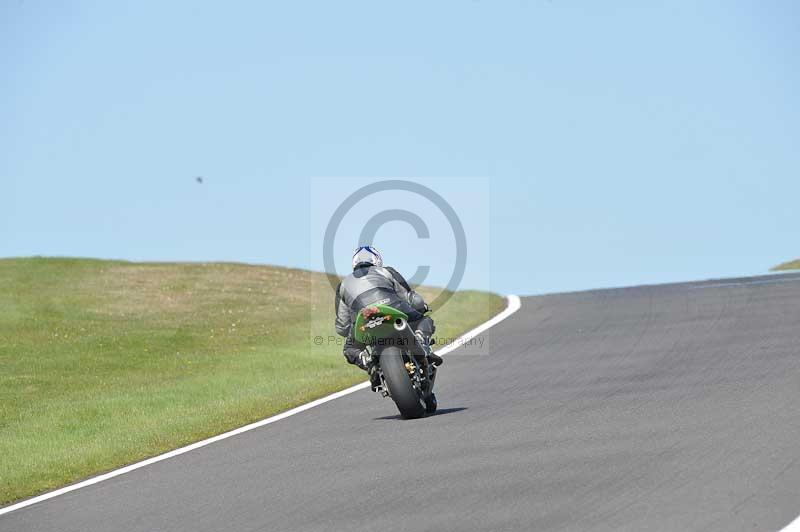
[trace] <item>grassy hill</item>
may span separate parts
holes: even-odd
[[[341,346],[327,341],[333,332],[333,294],[325,275],[293,269],[225,263],[203,264],[138,263],[77,259],[0,259],[0,504],[7,503],[252,422],[364,380],[364,374],[343,361]],[[488,319],[504,307],[504,299],[486,292],[459,292],[433,314],[439,328],[436,336],[453,337]],[[314,345],[314,335],[325,337],[324,345]],[[430,298],[434,289],[421,290]]]
[[[771,267],[771,271],[775,271],[794,270],[800,269],[800,259],[796,260],[790,261],[782,263],[772,268]]]

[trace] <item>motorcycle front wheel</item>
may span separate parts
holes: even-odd
[[[411,378],[405,365],[406,361],[400,348],[396,347],[385,347],[380,354],[380,366],[390,394],[403,418],[411,419],[421,417],[425,414],[426,408],[425,402],[413,385]]]

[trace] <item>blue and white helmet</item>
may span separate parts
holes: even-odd
[[[354,270],[361,265],[371,265],[381,267],[383,264],[382,258],[379,252],[372,246],[365,245],[363,246],[359,246],[355,251],[352,260],[352,265]]]

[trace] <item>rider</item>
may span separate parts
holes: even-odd
[[[341,281],[336,292],[336,316],[335,325],[337,333],[346,338],[343,354],[349,363],[354,364],[367,372],[374,381],[373,367],[365,345],[354,339],[352,329],[356,314],[364,308],[380,301],[403,312],[408,315],[408,322],[431,361],[438,366],[444,361],[430,349],[435,328],[433,320],[424,314],[429,309],[422,296],[413,290],[402,276],[392,267],[384,267],[380,253],[373,246],[359,246],[355,251],[352,261],[353,272]]]

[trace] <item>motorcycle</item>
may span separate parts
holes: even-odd
[[[425,350],[412,329],[408,324],[408,316],[403,312],[385,304],[375,304],[365,308],[358,313],[354,325],[354,338],[366,345],[380,379],[380,385],[373,386],[373,390],[385,397],[391,397],[403,418],[411,419],[434,413],[437,408],[437,400],[433,390],[437,369],[429,360]]]

